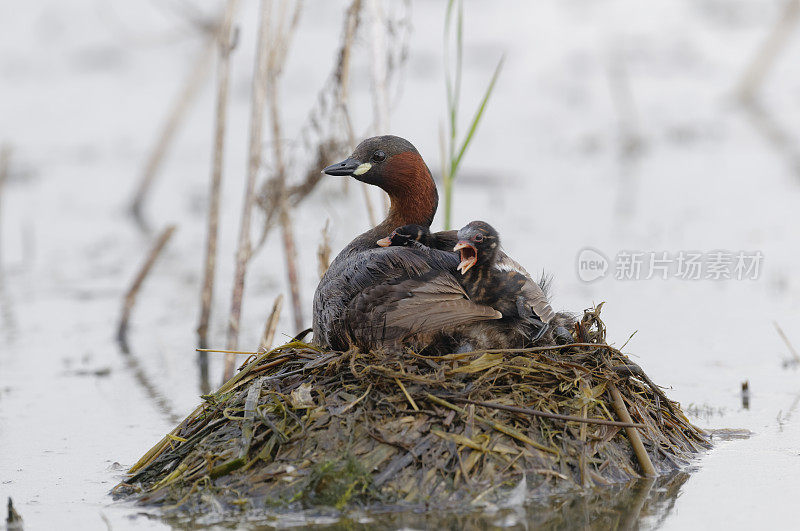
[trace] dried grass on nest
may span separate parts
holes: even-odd
[[[636,365],[617,349],[607,345],[599,307],[586,311],[576,330],[579,344],[503,351],[492,350],[432,357],[410,353],[400,356],[377,352],[327,352],[297,341],[257,356],[200,406],[130,469],[131,476],[114,491],[144,504],[162,506],[183,511],[200,511],[209,506],[250,509],[325,505],[342,508],[350,504],[399,504],[455,506],[497,495],[526,477],[533,494],[553,492],[567,486],[592,486],[624,481],[644,475],[629,438],[614,412],[613,390],[617,388],[656,471],[660,474],[684,466],[692,456],[709,445],[707,439]],[[541,416],[537,412],[567,416],[569,420]]]

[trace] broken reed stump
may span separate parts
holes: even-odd
[[[370,506],[458,508],[472,502],[499,500],[526,477],[529,496],[546,495],[572,488],[604,485],[677,470],[710,445],[704,431],[692,426],[676,404],[628,368],[634,364],[622,352],[604,343],[605,328],[596,311],[587,311],[577,330],[582,344],[426,356],[414,353],[326,351],[297,340],[257,356],[216,392],[203,397],[204,402],[130,469],[128,478],[114,489],[115,495],[180,514],[208,511],[209,503],[233,512],[245,509]],[[653,470],[632,445],[634,432]],[[628,417],[615,405],[618,394]]]
[[[642,471],[645,476],[650,477],[657,475],[655,469],[648,455],[638,431],[635,427],[627,426],[625,430]],[[617,415],[623,422],[629,423],[633,422],[624,402],[622,395],[614,384],[609,384],[609,392],[613,400],[612,404]]]
[[[22,531],[24,528],[24,524],[23,520],[21,516],[17,511],[14,506],[12,498],[9,496],[7,500],[7,508],[6,527],[7,531]]]
[[[269,350],[272,346],[275,334],[279,320],[284,298],[283,294],[279,294],[274,303],[271,311],[266,323],[265,328],[260,341],[259,349],[263,349],[263,351]]]
[[[125,296],[116,338],[124,353],[128,353],[127,340],[127,334],[128,324],[132,310],[135,305],[137,295],[144,281],[156,260],[166,245],[176,228],[173,224],[163,230],[152,247],[146,259],[133,281]]]

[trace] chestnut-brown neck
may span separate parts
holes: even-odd
[[[426,165],[417,152],[407,152],[393,156],[388,163],[383,177],[380,181],[372,183],[379,186],[388,193],[391,203],[387,217],[381,223],[357,237],[340,253],[339,257],[348,256],[355,252],[377,247],[376,240],[389,236],[394,229],[406,225],[413,224],[429,227],[433,220],[438,204],[438,195],[435,184]]]
[[[397,227],[410,224],[421,225],[427,227],[431,226],[438,204],[438,195],[435,184],[426,165],[418,153],[410,151],[393,156],[389,162],[384,180],[379,186],[389,194],[391,203],[389,212],[387,217],[381,225],[387,224],[393,229]]]

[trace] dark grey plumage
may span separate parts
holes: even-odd
[[[315,304],[323,305],[316,326],[319,331],[318,342],[340,350],[355,345],[362,349],[389,348],[404,344],[417,348],[424,348],[452,334],[461,326],[480,321],[500,318],[501,314],[490,307],[470,301],[461,285],[451,272],[459,261],[455,254],[436,250],[399,247],[371,249],[356,253],[350,259],[334,262],[327,273],[338,282],[328,284],[324,291],[318,290],[319,300],[315,296]]]

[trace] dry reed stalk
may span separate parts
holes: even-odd
[[[738,85],[737,94],[741,102],[752,102],[780,53],[785,49],[789,38],[793,33],[800,18],[800,0],[788,0],[775,25],[766,39],[761,45],[753,58],[747,66]]]
[[[368,0],[371,33],[370,44],[371,55],[370,60],[373,115],[373,133],[378,134],[385,134],[389,127],[389,100],[387,88],[387,71],[386,58],[387,50],[385,17],[382,0]]]
[[[236,257],[236,263],[227,335],[227,350],[237,350],[246,271],[252,252],[250,234],[252,210],[255,197],[255,182],[261,163],[261,147],[263,127],[263,117],[266,94],[268,55],[268,42],[271,2],[262,1],[260,5],[258,39],[252,87],[250,135],[248,155],[248,165]],[[229,380],[233,375],[235,363],[235,355],[227,354],[225,360],[223,382]]]
[[[360,23],[360,14],[362,7],[362,0],[354,0],[346,11],[344,36],[340,50],[337,72],[338,84],[338,103],[341,107],[344,115],[349,147],[354,148],[356,144],[355,134],[349,116],[349,88],[350,60],[352,56],[352,49],[356,30]],[[372,226],[377,225],[378,220],[370,194],[369,186],[365,183],[359,183],[365,203],[369,221]],[[347,178],[344,182],[345,186],[349,185]]]
[[[196,348],[195,351],[200,352],[221,353],[240,354],[255,355],[259,352],[249,351],[232,350],[218,349],[204,349]]]
[[[350,63],[356,33],[360,23],[360,13],[363,0],[353,0],[346,12],[340,44],[333,70],[326,83],[317,95],[316,102],[302,128],[296,143],[304,154],[312,153],[316,155],[305,160],[305,167],[300,173],[302,181],[287,188],[286,194],[291,207],[296,207],[313,191],[322,178],[320,169],[334,159],[344,155],[355,146],[355,136],[349,114],[348,106]],[[263,184],[259,199],[259,205],[265,213],[265,219],[258,247],[262,245],[268,233],[278,221],[280,210],[277,206],[280,198],[276,191],[280,185],[278,181],[280,176],[274,175]],[[368,185],[360,183],[364,195],[367,211],[371,223],[376,224],[377,220],[368,195],[364,191]],[[347,141],[342,141],[342,130],[346,131]],[[342,180],[345,186],[350,180]]]
[[[389,99],[387,85],[388,68],[386,63],[387,49],[386,29],[384,8],[382,0],[368,0],[369,11],[371,22],[371,62],[371,79],[373,114],[373,133],[377,135],[388,133],[390,129],[389,120]],[[387,194],[382,193],[384,213],[388,212],[389,206],[389,198]]]
[[[377,127],[377,134],[385,134],[389,128],[389,116],[393,100],[398,99],[401,88],[401,75],[407,60],[411,33],[411,5],[410,0],[386,2],[382,0],[371,0],[370,10],[372,23],[371,70],[374,88],[373,97],[374,114],[373,127]],[[395,85],[393,94],[391,87]]]
[[[275,64],[278,59],[277,54],[273,50],[273,59],[270,63],[270,74],[267,89],[269,97],[269,113],[272,130],[274,163],[278,186],[276,192],[278,196],[279,219],[282,231],[282,238],[287,274],[290,290],[295,328],[298,330],[302,329],[302,313],[299,276],[297,265],[297,254],[287,197],[286,182],[286,170],[283,146],[281,140],[281,122],[279,112],[277,82],[282,64]]]
[[[320,180],[319,168],[353,148],[356,142],[348,110],[350,60],[356,32],[360,24],[360,14],[363,4],[362,0],[353,0],[347,10],[337,61],[330,80],[318,95],[317,104],[309,114],[308,121],[301,130],[301,143],[305,153],[318,153],[318,159],[309,161],[303,182],[288,189],[290,205],[296,206],[306,198]],[[388,86],[407,59],[410,30],[410,3],[404,1],[405,16],[397,21],[390,17],[384,17],[389,36],[401,42],[395,46],[394,42],[388,47],[385,60]],[[273,197],[274,177],[265,183],[260,204],[267,214],[261,241],[275,223],[275,215],[269,213],[277,210],[273,205],[276,201]],[[368,185],[359,183],[370,223],[374,225],[379,221],[370,194]],[[340,140],[342,128],[347,132],[348,141],[345,146]],[[345,189],[350,180],[342,180]],[[316,137],[312,143],[308,138],[312,136]],[[393,7],[402,3],[391,3]]]
[[[221,185],[223,168],[225,135],[228,99],[230,54],[233,48],[232,37],[232,23],[238,0],[228,0],[217,37],[219,61],[217,71],[217,86],[215,115],[214,150],[210,182],[208,222],[203,285],[201,292],[201,312],[197,329],[199,347],[203,349],[208,348],[208,329],[210,320],[217,255],[217,249]],[[208,357],[206,352],[199,352],[198,356],[203,392],[208,393]]]
[[[264,332],[260,342],[260,348],[266,351],[270,350],[272,345],[279,320],[284,298],[283,294],[279,294],[275,301],[274,301],[272,309],[266,323]]]
[[[468,418],[468,426],[473,424],[472,420],[477,421],[497,431],[540,450],[555,455],[560,455],[557,449],[545,446],[534,441],[518,430],[505,424],[495,421],[490,418],[484,417],[474,413],[474,408],[471,404],[469,409],[465,410],[454,405],[441,398],[426,392],[425,395],[429,400],[439,405],[452,410]]]
[[[477,401],[455,397],[450,397],[451,401],[476,405],[489,408],[502,410],[519,413],[527,415],[560,420],[585,424],[592,424],[634,428],[645,428],[644,424],[627,421],[620,422],[603,419],[590,418],[568,415],[557,414],[533,409],[489,402]]]
[[[354,148],[356,144],[356,137],[349,116],[349,101],[350,63],[352,55],[352,49],[357,28],[360,24],[360,14],[362,7],[362,0],[353,0],[346,11],[342,43],[339,50],[336,70],[334,74],[337,90],[337,103],[342,111],[347,138],[347,143],[350,149]],[[358,183],[365,202],[365,206],[370,224],[374,226],[378,223],[377,217],[370,193],[369,186],[365,183]],[[343,183],[346,187],[350,184],[347,178]]]
[[[270,43],[267,67],[267,91],[269,103],[269,118],[271,123],[274,164],[278,186],[276,192],[278,196],[279,219],[282,231],[282,238],[294,320],[295,330],[301,330],[303,321],[299,274],[297,263],[297,253],[289,208],[286,184],[286,169],[279,104],[278,83],[285,63],[287,52],[301,12],[302,2],[298,1],[289,24],[284,24],[286,3],[281,3],[281,10],[278,17],[277,33]]]
[[[246,268],[253,251],[250,235],[252,208],[255,202],[255,182],[261,163],[261,148],[264,108],[268,94],[272,96],[270,114],[272,119],[278,181],[278,199],[279,217],[283,231],[285,251],[296,322],[302,323],[302,311],[299,301],[299,283],[296,264],[296,256],[285,191],[285,175],[279,126],[277,122],[276,83],[284,64],[289,43],[298,22],[302,3],[298,1],[290,21],[285,21],[287,2],[280,3],[276,24],[271,24],[272,1],[262,0],[260,6],[258,44],[253,85],[248,173],[237,254],[237,262],[228,331],[228,348],[234,350],[237,346]],[[235,359],[233,355],[227,355],[225,362],[224,381],[230,379],[233,374]]]
[[[330,259],[331,251],[329,229],[329,224],[330,220],[328,218],[322,230],[320,243],[317,250],[318,266],[318,272],[321,279],[323,277],[330,264]]]
[[[794,361],[797,363],[800,363],[800,356],[782,329],[776,321],[773,321],[773,324],[782,340],[783,340],[790,352]]]
[[[635,454],[645,476],[655,476],[656,472],[651,460],[645,448],[636,427],[626,427],[625,430]],[[623,397],[615,385],[609,384],[608,388],[612,399],[612,406],[622,422],[633,423],[632,419],[624,403]]]
[[[209,32],[208,36],[189,73],[180,91],[175,99],[145,164],[145,166],[129,209],[131,214],[139,227],[144,231],[149,231],[149,227],[145,219],[143,207],[160,168],[179,128],[184,121],[188,112],[208,74],[214,46],[217,40],[215,32]]]
[[[138,293],[144,281],[156,260],[166,245],[176,228],[173,224],[163,230],[152,247],[145,261],[135,277],[133,282],[127,292],[124,300],[123,307],[118,327],[117,336],[117,340],[125,352],[127,352],[127,332],[129,319],[137,298]]]
[[[290,288],[290,293],[292,302],[293,318],[295,329],[298,331],[303,329],[303,320],[302,303],[300,293],[300,288],[299,271],[297,265],[297,252],[294,237],[293,228],[286,199],[282,202],[281,211],[282,239],[285,253],[287,276]]]
[[[349,105],[349,85],[350,63],[352,55],[352,48],[356,32],[360,22],[360,13],[362,4],[362,0],[353,0],[347,10],[345,16],[345,25],[343,33],[342,43],[339,50],[336,70],[334,76],[338,90],[338,103],[346,110]],[[354,135],[352,125],[348,120],[347,125],[349,141],[354,141]]]
[[[580,480],[581,486],[586,486],[588,482],[586,467],[586,461],[587,457],[586,452],[586,447],[587,425],[584,421],[580,424],[579,438],[581,445],[579,461],[580,475]],[[587,405],[584,405],[581,411],[581,418],[587,418],[587,412],[588,410]]]
[[[587,440],[587,423],[581,423],[579,431],[580,453],[578,461],[580,485],[585,487],[589,481],[588,473],[586,464],[587,458],[587,448],[586,444]],[[583,397],[592,392],[590,386],[582,379],[581,379],[579,388]],[[580,416],[583,418],[587,418],[588,414],[588,401],[585,400],[581,408]]]
[[[405,397],[409,403],[412,407],[414,411],[419,411],[419,408],[416,403],[408,392],[406,388],[400,380],[395,376],[394,380],[397,385],[402,391]]]

